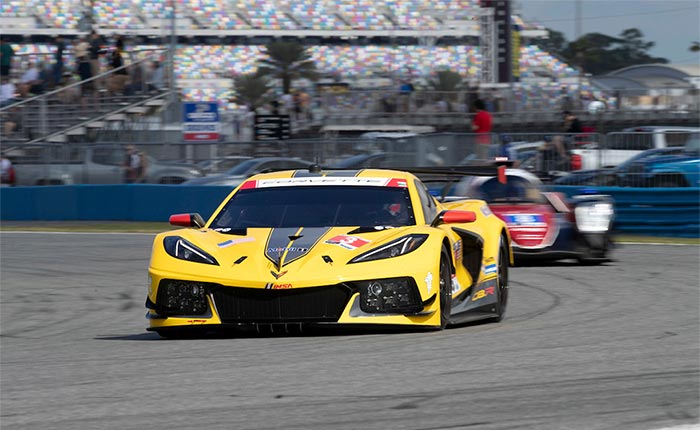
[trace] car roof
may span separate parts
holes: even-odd
[[[640,132],[663,131],[700,131],[700,127],[684,126],[639,126],[633,127],[626,128],[621,131],[626,132],[632,132],[636,131]]]
[[[412,173],[403,171],[387,169],[360,169],[356,170],[337,170],[323,171],[319,173],[314,173],[307,170],[287,170],[256,174],[247,179],[249,180],[258,180],[288,178],[306,178],[315,177],[336,178],[370,178],[397,179],[412,180],[416,178]]]

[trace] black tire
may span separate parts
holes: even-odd
[[[497,315],[494,319],[495,322],[499,322],[504,319],[506,311],[508,298],[508,286],[509,268],[510,262],[508,249],[505,241],[503,237],[501,237],[499,249],[497,280],[497,288],[498,300],[496,306],[496,311]]]
[[[452,299],[451,295],[452,293],[451,266],[447,252],[443,249],[440,260],[439,286],[440,300],[440,329],[446,328],[450,321]]]

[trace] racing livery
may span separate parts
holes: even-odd
[[[492,214],[484,200],[465,199],[442,203],[431,196],[423,182],[411,173],[394,170],[323,171],[319,168],[254,175],[231,192],[206,222],[198,214],[173,214],[170,223],[184,228],[158,234],[153,242],[146,304],[149,329],[165,337],[179,337],[231,328],[250,328],[276,331],[315,325],[375,325],[412,326],[440,329],[449,325],[484,319],[499,321],[504,317],[508,294],[508,268],[512,263],[510,236],[504,222]]]
[[[495,177],[471,177],[463,179],[455,188],[455,194],[459,196],[470,196],[487,201],[492,211],[507,224],[512,238],[513,253],[517,262],[535,258],[552,260],[574,258],[586,263],[606,262],[612,244],[611,231],[614,215],[614,206],[610,196],[595,194],[584,194],[570,199],[560,193],[544,191],[543,185],[539,178],[530,172],[519,169],[506,169],[507,181],[500,181]]]

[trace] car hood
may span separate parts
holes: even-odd
[[[386,228],[382,230],[371,228],[345,227],[300,227],[298,228],[250,228],[245,231],[233,231],[205,229],[198,230],[190,229],[175,230],[159,235],[161,239],[167,236],[180,236],[209,254],[217,260],[219,266],[196,263],[176,263],[177,270],[194,273],[212,278],[217,278],[219,282],[233,284],[243,281],[246,286],[264,281],[275,282],[284,276],[286,281],[303,279],[307,280],[314,279],[318,282],[327,282],[335,277],[341,283],[344,272],[337,269],[349,262],[352,258],[392,239],[397,238],[411,231],[416,227]],[[173,257],[168,256],[162,261],[172,267]],[[151,261],[158,267],[158,258]],[[155,246],[162,246],[157,239]]]

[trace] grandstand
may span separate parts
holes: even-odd
[[[218,100],[228,109],[231,89],[219,84],[208,87],[203,81],[227,79],[232,76],[256,71],[256,61],[263,57],[263,44],[277,37],[294,37],[306,44],[322,75],[341,78],[352,83],[380,77],[422,79],[443,68],[456,71],[469,81],[479,81],[482,62],[480,47],[479,9],[477,0],[419,0],[375,2],[367,0],[314,0],[301,2],[289,0],[186,0],[176,2],[175,15],[168,0],[26,0],[22,1],[8,0],[0,8],[0,23],[8,36],[15,35],[14,46],[19,58],[18,71],[28,62],[41,58],[50,60],[54,48],[39,37],[54,34],[80,35],[92,27],[104,35],[121,34],[129,37],[128,51],[166,47],[173,32],[179,37],[174,57],[176,78],[185,100]],[[573,78],[577,71],[531,46],[524,45],[521,49],[522,76],[526,80],[532,71],[547,67],[555,80]],[[525,41],[547,34],[540,26],[527,24],[515,15],[513,21]]]
[[[93,28],[108,39],[114,35],[124,36],[130,65],[159,50],[161,61],[169,58],[168,48],[172,47],[174,81],[182,101],[217,101],[224,112],[234,112],[240,107],[232,103],[232,76],[256,72],[258,61],[264,57],[264,45],[275,39],[294,39],[305,45],[325,81],[346,83],[355,92],[343,98],[327,98],[324,112],[338,115],[363,109],[370,113],[380,96],[361,91],[370,88],[394,92],[399,82],[409,79],[420,87],[439,70],[450,70],[459,73],[470,84],[496,82],[482,79],[489,63],[484,57],[495,53],[488,41],[484,9],[480,7],[480,0],[388,0],[381,2],[361,0],[6,0],[0,3],[0,25],[15,50],[15,79],[32,61],[52,62],[55,49],[49,37],[61,34],[67,39],[66,66],[73,67],[72,42]],[[557,110],[564,85],[570,91],[607,101],[609,107],[615,106],[616,99],[594,87],[572,67],[534,45],[532,40],[548,35],[542,26],[523,21],[517,14],[511,15],[511,28],[518,32],[519,44],[515,47],[519,74],[505,97],[511,110],[546,111]],[[312,82],[300,82],[304,90],[314,90]]]

